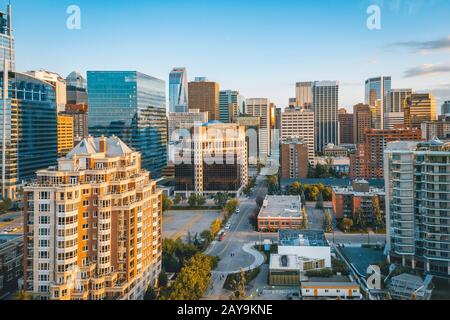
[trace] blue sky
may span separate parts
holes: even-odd
[[[340,106],[348,108],[364,99],[363,81],[367,78],[380,75],[392,75],[394,88],[411,87],[418,91],[431,90],[441,100],[450,98],[450,0],[434,0],[253,0],[132,0],[12,0],[14,15],[13,25],[16,39],[16,64],[19,71],[44,68],[66,76],[70,71],[103,70],[137,70],[168,81],[168,74],[173,66],[187,66],[189,78],[204,76],[219,82],[222,89],[236,89],[248,97],[269,97],[280,107],[286,106],[289,97],[294,96],[295,81],[320,80],[339,80],[341,84]],[[381,30],[370,30],[366,27],[367,7],[375,3],[381,7]],[[81,8],[81,30],[66,29],[67,7],[74,4]]]

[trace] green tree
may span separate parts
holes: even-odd
[[[162,209],[163,213],[167,212],[171,207],[173,204],[173,203],[169,197],[167,195],[163,194],[162,197]]]
[[[353,220],[348,218],[344,218],[341,222],[341,228],[342,228],[344,232],[349,232],[353,226]]]
[[[223,193],[219,192],[214,195],[214,201],[216,205],[223,209],[225,206],[229,198],[229,196],[227,193]]]
[[[366,227],[366,223],[364,215],[364,211],[360,208],[358,208],[355,212],[354,216],[355,218],[355,224],[358,228],[363,229],[367,228]]]
[[[160,273],[159,272],[158,281],[158,285],[161,287],[166,287],[168,284],[168,278],[166,273],[163,267]]]
[[[224,210],[225,212],[228,216],[235,212],[239,205],[239,201],[237,199],[233,199],[229,201],[228,201],[226,205],[225,206]]]
[[[214,237],[211,231],[209,230],[203,230],[205,231],[201,232],[200,237],[203,239],[208,243],[212,242],[214,238]]]
[[[270,176],[267,176],[266,181],[268,186],[268,190],[269,194],[273,194],[277,193],[279,189],[279,185],[278,176],[274,175]]]
[[[332,218],[330,210],[328,209],[325,216],[325,232],[328,233],[332,233],[333,231]]]
[[[309,193],[310,197],[310,201],[317,201],[318,197],[318,196],[320,193],[320,191],[318,187],[316,186],[312,186],[310,189]]]
[[[235,290],[232,294],[231,296],[231,300],[244,300],[245,298],[246,275],[242,268],[240,270],[239,281],[234,281],[233,285],[234,283]]]
[[[16,292],[14,296],[14,300],[32,300],[32,296],[30,294],[23,290],[20,290]]]
[[[147,300],[156,300],[158,296],[157,297],[157,292],[154,287],[149,287],[145,293],[144,298],[142,299]]]
[[[374,196],[372,199],[372,208],[376,227],[383,228],[385,223],[384,224],[384,219],[381,208],[380,207],[380,201],[378,196]]]
[[[296,181],[292,183],[291,188],[292,195],[299,195],[301,194],[303,189],[302,190],[302,185],[301,183]]]
[[[182,196],[180,194],[176,194],[174,198],[173,204],[174,203],[176,205],[180,204],[182,200]]]

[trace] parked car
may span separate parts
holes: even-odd
[[[236,214],[239,214],[240,213],[240,209],[238,207],[236,210]]]
[[[299,292],[293,292],[295,293],[290,293],[287,297],[288,300],[301,300],[301,296]]]

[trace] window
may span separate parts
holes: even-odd
[[[44,248],[50,247],[49,246],[49,240],[39,240],[39,247]]]
[[[47,251],[39,251],[38,254],[38,258],[41,259],[48,259],[49,257],[49,252]]]
[[[50,205],[48,204],[39,204],[39,211],[42,212],[49,212],[50,210]]]
[[[87,212],[83,212],[83,218],[85,219],[89,217],[89,212],[85,211]]]
[[[84,207],[89,206],[89,200],[83,200],[83,206],[86,206]]]
[[[40,216],[39,219],[39,224],[43,224],[45,225],[50,224],[50,217],[48,216]]]
[[[48,236],[50,233],[50,229],[48,228],[39,228],[39,232],[38,232],[40,236]]]
[[[43,192],[39,192],[39,199],[43,200],[47,200],[50,199],[50,192],[46,191],[41,191]]]

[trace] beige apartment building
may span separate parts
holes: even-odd
[[[59,158],[57,166],[38,171],[36,182],[24,186],[24,289],[36,299],[67,300],[95,300],[142,299],[147,287],[154,285],[161,269],[162,196],[160,191],[156,189],[156,182],[150,179],[149,173],[141,168],[141,154],[132,150],[118,138],[114,137],[84,138],[65,158]]]
[[[271,153],[271,111],[272,105],[269,99],[265,98],[250,98],[246,100],[246,114],[250,116],[260,117],[259,146],[259,162],[265,163],[270,155]]]
[[[302,108],[286,108],[282,114],[281,127],[281,140],[286,141],[290,139],[298,139],[302,140],[307,144],[308,148],[308,159],[310,162],[313,161],[315,154],[315,117],[314,112],[306,110]]]

